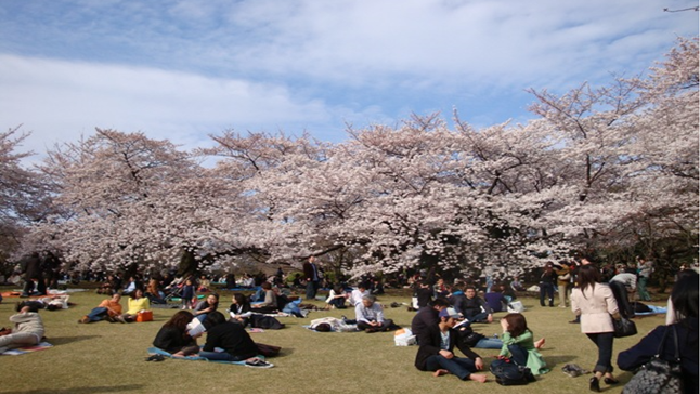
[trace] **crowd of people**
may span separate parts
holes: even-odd
[[[523,288],[516,277],[508,283],[497,278],[484,282],[489,286],[480,289],[467,280],[457,280],[451,285],[437,275],[432,278],[425,276],[413,280],[414,293],[413,308],[416,312],[410,325],[418,346],[414,364],[417,369],[432,372],[435,377],[452,374],[461,380],[486,382],[488,365],[473,349],[501,349],[497,357],[527,368],[536,376],[550,371],[540,351],[545,346],[545,338],[536,340],[524,314],[508,310]],[[175,357],[196,356],[209,359],[246,362],[252,366],[269,367],[269,363],[259,358],[260,349],[245,331],[254,315],[283,311],[289,302],[283,286],[278,286],[277,275],[261,282],[258,292],[248,296],[238,292],[234,293],[226,316],[219,309],[220,297],[205,278],[183,278],[166,283],[155,279],[144,282],[139,275],[133,275],[122,285],[118,276],[108,275],[97,292],[111,295],[79,320],[82,325],[102,320],[127,324],[173,291],[182,298],[182,310],[174,314],[157,333],[152,344]],[[626,267],[599,267],[592,257],[584,256],[572,262],[547,262],[540,273],[540,300],[542,307],[554,306],[554,292],[559,292],[559,306],[570,308],[581,331],[597,349],[597,359],[587,388],[598,393],[602,384],[613,385],[620,383],[613,371],[614,319],[635,317],[634,295],[638,293],[638,300],[650,299],[644,278],[653,265],[641,257],[633,271]],[[692,270],[685,270],[678,274],[669,302],[667,324],[656,328],[634,346],[618,354],[617,365],[624,370],[636,370],[657,354],[669,360],[679,353],[687,392],[698,392],[698,274]],[[376,293],[380,286],[366,279],[353,289],[337,284],[328,291],[327,308],[353,308],[354,319],[344,319],[344,323],[355,324],[359,330],[369,333],[387,331],[397,328],[377,300]],[[43,324],[35,301],[25,301],[17,305],[17,313],[10,318],[14,328],[0,334],[0,351],[39,343],[43,335]],[[487,337],[474,330],[474,325],[494,323],[495,313],[507,313],[499,319],[502,334],[499,338]],[[306,297],[315,300],[316,284],[308,285],[309,278],[313,283],[318,272],[313,257],[305,265]],[[657,347],[670,329],[678,342],[666,341],[663,350]],[[128,296],[126,312],[122,308],[121,295]],[[196,343],[204,331],[207,335],[202,347]],[[206,297],[198,301],[197,293],[206,292]],[[456,356],[455,347],[465,356]]]

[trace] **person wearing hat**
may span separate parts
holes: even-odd
[[[378,303],[376,303],[376,297],[371,294],[366,294],[362,297],[362,301],[355,308],[355,315],[357,322],[358,329],[363,330],[368,333],[380,331],[387,331],[392,326],[393,322],[391,319],[385,319],[382,306]]]
[[[458,313],[453,307],[443,309],[439,313],[439,322],[419,334],[418,342],[419,346],[414,365],[420,371],[434,371],[433,376],[438,377],[444,374],[453,374],[461,380],[470,380],[485,383],[488,375],[474,373],[483,369],[484,365],[482,358],[467,347],[462,346],[460,350],[468,357],[456,357],[453,350],[457,340],[457,334],[454,329],[459,319],[463,319],[463,315]]]

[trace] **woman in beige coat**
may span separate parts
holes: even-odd
[[[617,303],[610,288],[605,284],[599,282],[600,278],[598,270],[594,265],[586,265],[581,267],[579,275],[579,287],[573,290],[571,296],[571,308],[574,313],[581,316],[581,331],[586,334],[588,338],[594,342],[598,348],[598,359],[594,368],[595,376],[589,380],[589,390],[599,392],[599,379],[605,375],[604,382],[609,385],[619,383],[612,375],[613,368],[611,363],[613,342],[613,329],[612,318],[619,319],[619,312]]]

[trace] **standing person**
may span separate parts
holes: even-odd
[[[611,362],[613,346],[613,325],[611,317],[618,319],[620,315],[617,303],[610,288],[604,284],[599,282],[600,278],[597,268],[592,265],[585,265],[580,268],[579,275],[579,288],[574,289],[571,296],[571,308],[574,313],[581,316],[581,330],[589,339],[595,343],[598,349],[598,358],[594,370],[595,376],[589,380],[589,391],[600,392],[599,379],[604,376],[605,383],[609,385],[620,383],[612,377],[613,368]]]
[[[540,285],[540,302],[541,306],[545,306],[545,292],[547,297],[549,307],[554,307],[554,289],[556,278],[556,274],[554,271],[554,267],[552,262],[547,262],[544,268],[544,272],[541,276]]]
[[[651,261],[647,261],[644,256],[637,256],[637,260],[638,264],[637,268],[638,270],[638,279],[637,288],[638,294],[640,301],[652,301],[649,292],[648,294],[647,286],[648,280],[653,270],[653,264]]]
[[[14,326],[10,334],[0,336],[0,354],[12,348],[27,346],[31,346],[39,344],[44,334],[44,329],[42,320],[38,313],[34,312],[30,312],[30,306],[25,306],[21,308],[20,313],[11,316],[10,319]]]
[[[181,295],[182,309],[188,309],[192,307],[193,302],[196,298],[196,289],[191,279],[186,279],[182,287],[181,291]]]
[[[557,276],[557,282],[559,297],[559,307],[567,308],[567,303],[568,287],[570,280],[570,269],[568,263],[565,261],[560,261],[555,272]]]
[[[444,374],[452,373],[461,380],[470,380],[485,383],[488,375],[473,373],[483,369],[483,359],[464,345],[460,350],[467,356],[466,358],[456,357],[452,351],[457,341],[457,334],[453,329],[456,324],[456,319],[463,317],[452,308],[445,308],[439,312],[439,321],[437,325],[433,325],[421,332],[419,337],[417,337],[419,345],[414,364],[417,369],[423,371],[434,371],[433,376],[438,377]]]
[[[315,263],[315,256],[312,255],[307,262],[303,264],[303,268],[304,276],[307,282],[306,297],[307,300],[314,300],[318,288],[319,278],[319,273],[317,265]]]
[[[699,275],[694,272],[689,272],[681,277],[674,285],[671,295],[671,300],[676,316],[676,323],[668,326],[659,326],[653,330],[637,344],[619,354],[618,359],[618,366],[624,370],[633,371],[647,363],[650,359],[659,353],[659,345],[667,330],[673,330],[666,335],[660,357],[661,359],[670,361],[674,360],[676,351],[679,353],[681,366],[683,371],[682,378],[684,382],[684,393],[699,393],[698,379],[699,363],[699,333],[698,329],[699,311]],[[675,348],[674,331],[678,342],[678,349]]]

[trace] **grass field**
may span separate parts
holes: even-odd
[[[595,346],[580,331],[580,326],[567,323],[572,317],[570,309],[541,307],[536,299],[522,298],[528,323],[536,338],[546,337],[547,343],[542,353],[551,370],[529,385],[505,387],[494,383],[492,374],[488,383],[463,382],[449,375],[434,379],[429,373],[416,370],[413,365],[417,347],[398,347],[393,345],[393,333],[319,333],[301,328],[314,318],[352,314],[350,309],[325,312],[312,312],[307,319],[279,318],[288,328],[250,334],[254,341],[283,346],[282,356],[270,359],[276,368],[264,370],[206,362],[168,359],[161,362],[145,362],[146,348],[150,346],[159,328],[177,309],[153,308],[155,321],[125,325],[100,322],[87,325],[77,325],[77,319],[106,297],[89,292],[71,294],[71,299],[77,306],[55,312],[41,311],[49,342],[55,346],[50,349],[26,355],[0,357],[0,393],[222,393],[226,392],[247,393],[423,393],[465,389],[472,393],[508,392],[525,394],[588,393],[587,381],[591,374],[572,379],[559,370],[567,363],[577,364],[584,368],[593,369],[597,354]],[[638,342],[647,331],[663,323],[663,315],[635,319],[640,334],[615,341],[613,365],[618,353]],[[406,307],[394,308],[387,307],[385,314],[399,325],[409,327],[414,313],[406,311]],[[0,306],[0,326],[8,327],[16,299],[5,299]],[[385,306],[394,301],[408,303],[411,299],[405,292],[397,294],[390,293],[379,298]],[[475,329],[488,336],[500,332],[500,325],[496,323],[489,325],[474,325]],[[488,363],[499,351],[488,349],[475,349]],[[231,292],[222,292],[222,311],[230,305]],[[601,382],[603,392],[620,393],[622,385],[609,389]],[[631,373],[615,371],[624,383],[631,378]]]

